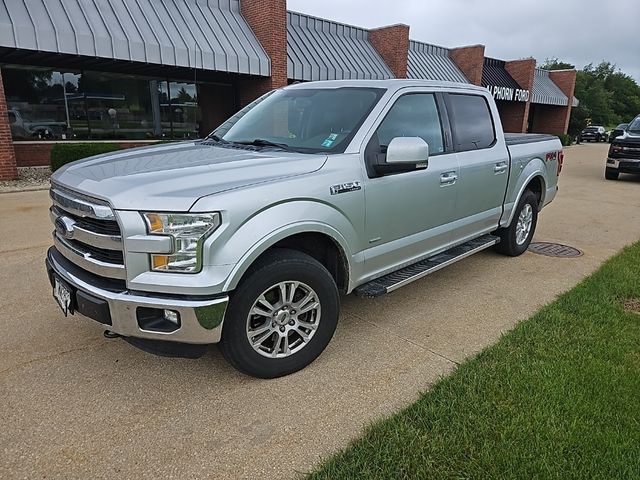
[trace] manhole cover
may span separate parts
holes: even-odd
[[[631,313],[640,314],[640,299],[636,298],[629,298],[623,302],[623,306],[624,310]]]
[[[552,257],[577,257],[582,255],[581,251],[575,248],[561,244],[544,242],[534,242],[529,245],[528,250],[534,253]]]

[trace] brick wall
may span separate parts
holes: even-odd
[[[535,133],[545,133],[554,135],[558,135],[566,133],[568,124],[568,108],[569,107],[537,104],[532,104],[531,107],[533,110],[533,119],[531,127],[531,131]]]
[[[533,89],[533,85],[536,63],[534,58],[509,61],[505,62],[505,69],[520,86],[524,90],[529,90],[531,99]],[[528,121],[531,104],[528,100],[521,108],[518,112],[518,115],[514,114],[509,125],[513,130],[504,130],[515,133],[522,133],[528,131]]]
[[[0,73],[0,180],[11,180],[17,178],[16,160],[11,135],[11,131],[8,118],[6,101],[4,91],[4,86],[1,71]]]
[[[504,132],[507,133],[522,133],[526,132],[528,112],[528,102],[497,101],[496,103],[500,116]]]
[[[449,51],[449,56],[454,61],[470,82],[475,85],[481,85],[482,76],[484,61],[484,53],[485,49],[484,45],[474,45],[456,48]]]
[[[242,79],[238,83],[238,97],[242,107],[261,95],[273,89],[282,87],[287,85],[287,25],[286,0],[241,0],[240,5],[242,14],[245,19],[270,59],[271,69],[271,77]]]
[[[557,119],[558,124],[563,124],[560,133],[567,133],[571,113],[577,73],[576,70],[558,70],[556,71],[550,71],[550,77],[551,79],[569,99],[567,107],[564,108],[561,114],[561,118]]]
[[[15,152],[17,166],[21,167],[34,166],[46,166],[50,165],[50,153],[54,143],[17,142],[13,145]]]
[[[531,58],[526,59],[509,61],[505,62],[505,68],[514,80],[519,84],[522,89],[532,91],[536,64],[535,59]]]
[[[45,166],[50,166],[50,154],[52,149],[56,142],[46,141],[41,142],[16,142],[12,145],[15,152],[16,163],[18,167]],[[148,146],[151,142],[138,142],[132,141],[130,142],[117,142],[122,149],[144,146]],[[85,143],[91,143],[90,140]]]
[[[388,66],[396,78],[406,78],[407,74],[408,53],[409,45],[409,26],[402,24],[395,25],[374,29],[369,31],[369,40]]]

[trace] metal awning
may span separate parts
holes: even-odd
[[[411,79],[422,79],[446,81],[469,83],[467,79],[462,72],[449,56],[449,50],[443,47],[438,46],[415,41],[410,41],[409,47],[407,77]]]
[[[481,84],[485,87],[490,86],[495,86],[516,89],[520,89],[520,86],[507,71],[505,67],[506,62],[496,59],[485,57],[484,62]]]
[[[270,76],[270,60],[241,14],[239,0],[0,0],[0,47],[136,62],[159,65],[266,76]]]
[[[287,11],[287,50],[288,58],[287,67],[288,79],[306,81],[345,79],[384,79],[393,78],[392,72],[369,41],[367,30],[322,19],[294,12]]]
[[[572,102],[572,107],[574,108],[579,106],[579,101],[574,95]]]
[[[532,98],[532,103],[541,104],[563,106],[567,106],[569,101],[567,96],[562,91],[551,79],[549,75],[549,71],[544,69],[536,68],[534,76]]]

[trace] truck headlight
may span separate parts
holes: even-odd
[[[206,238],[218,228],[221,222],[219,212],[212,213],[181,214],[167,213],[143,213],[149,233],[155,235],[163,235],[172,237],[174,248],[172,254],[166,255],[150,254],[152,270],[157,271],[191,273],[198,273],[202,267],[202,246]]]

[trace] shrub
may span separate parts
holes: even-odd
[[[559,138],[560,139],[563,146],[569,146],[573,143],[573,139],[571,135],[567,134],[562,134],[558,135]]]
[[[116,151],[123,147],[115,143],[56,143],[51,150],[50,158],[51,170],[55,171],[64,165],[71,162],[95,155]]]

